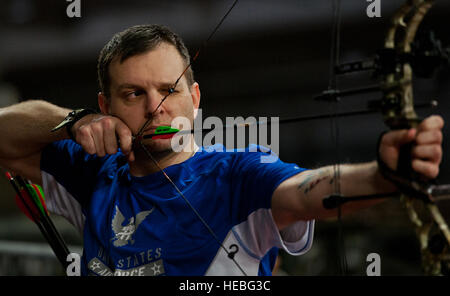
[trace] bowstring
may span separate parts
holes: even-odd
[[[152,121],[156,112],[157,112],[164,102],[173,92],[181,79],[187,71],[197,59],[201,51],[205,48],[207,44],[237,4],[238,0],[235,0],[233,3],[202,45],[197,51],[189,64],[185,67],[184,71],[180,74],[170,89],[169,87],[168,93],[163,98],[137,133],[134,139],[134,143],[139,143],[141,147],[147,156],[163,174],[164,176],[195,214],[211,235],[219,245],[226,253],[228,258],[233,261],[243,275],[247,276],[246,272],[234,258],[235,253],[229,252],[209,225],[202,217],[192,204],[189,201],[175,183],[168,175],[146,147],[142,141],[142,136],[146,128]]]
[[[335,70],[337,65],[339,65],[340,51],[341,12],[341,0],[333,0],[332,3],[333,23],[332,28],[330,52],[330,60],[329,77],[328,90],[338,90],[338,82]],[[334,195],[341,197],[340,168],[340,142],[339,144],[340,133],[338,120],[339,106],[339,97],[337,97],[330,103],[331,113],[330,120],[331,136],[335,146],[335,161],[333,165],[334,185]],[[338,213],[337,215],[338,221],[338,246],[339,266],[341,275],[345,275],[347,272],[347,263],[343,233],[342,213],[341,204],[340,202],[337,209]]]

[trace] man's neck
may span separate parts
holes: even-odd
[[[145,176],[159,171],[168,167],[172,165],[181,163],[187,160],[193,156],[198,149],[198,146],[194,144],[191,150],[188,152],[180,151],[182,152],[175,152],[171,150],[166,151],[157,153],[150,151],[151,155],[157,163],[157,164],[150,158],[142,148],[135,152],[135,161],[129,162],[130,170],[130,174],[134,176],[139,177]]]

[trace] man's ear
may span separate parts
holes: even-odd
[[[194,110],[198,110],[199,108],[200,102],[200,98],[201,94],[200,93],[199,84],[196,82],[194,82],[191,87],[191,91],[190,89],[193,104]]]
[[[98,104],[101,111],[101,113],[105,114],[109,114],[110,103],[107,97],[101,92],[99,92],[98,95]]]

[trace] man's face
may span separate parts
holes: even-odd
[[[153,114],[153,118],[143,134],[152,134],[159,125],[170,126],[175,117],[182,116],[188,119],[193,125],[194,109],[199,108],[200,95],[198,83],[189,87],[184,75],[177,85],[174,93],[170,94],[155,113],[157,107],[186,67],[181,56],[173,45],[162,43],[154,49],[145,53],[130,57],[122,63],[117,59],[113,60],[109,67],[111,97],[109,101],[104,98],[99,97],[99,102],[102,112],[119,117],[131,130],[134,136]],[[170,150],[170,139],[150,140],[144,142],[154,152]]]

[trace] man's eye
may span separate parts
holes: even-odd
[[[173,88],[166,88],[162,90],[164,93],[169,94],[176,93],[179,91]]]
[[[140,95],[144,94],[144,92],[140,90],[135,90],[137,91],[128,92],[126,95],[127,98],[132,98],[142,96]]]

